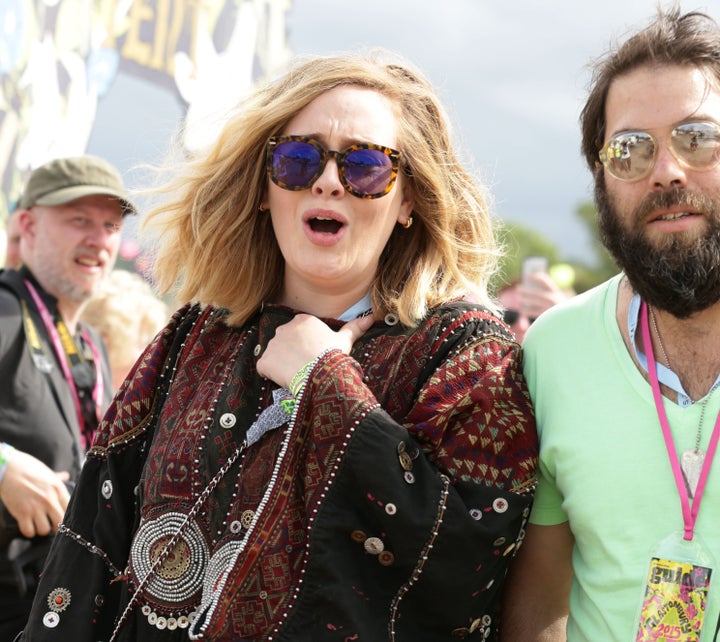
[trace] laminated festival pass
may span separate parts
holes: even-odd
[[[653,557],[651,561],[645,593],[641,608],[636,642],[699,642],[706,610],[707,596],[713,569],[691,563]]]

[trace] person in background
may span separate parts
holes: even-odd
[[[503,309],[503,319],[513,332],[518,342],[522,344],[526,332],[535,319],[548,309],[566,300],[575,293],[567,289],[563,289],[558,286],[548,273],[537,272],[526,277],[531,281],[528,285],[524,284],[518,279],[514,279],[500,288],[497,293],[497,299]]]
[[[19,270],[7,269],[0,274],[0,489],[0,640],[12,640],[21,630],[29,612],[38,577],[51,537],[63,516],[69,497],[68,486],[75,482],[98,421],[111,398],[110,370],[100,335],[79,321],[83,306],[93,296],[112,267],[118,251],[124,216],[136,210],[127,198],[118,170],[98,157],[84,156],[53,160],[31,172],[14,215],[22,237],[23,263]]]
[[[532,321],[525,313],[523,309],[520,291],[522,286],[518,278],[506,284],[499,289],[497,293],[497,299],[502,308],[503,321],[508,325],[519,343],[522,343],[524,336]]]
[[[583,153],[594,177],[600,235],[623,272],[607,282],[545,313],[529,330],[524,341],[525,369],[536,411],[541,445],[539,485],[529,527],[508,587],[503,628],[507,641],[546,640],[593,641],[604,640],[717,640],[720,629],[720,463],[715,452],[720,432],[720,59],[720,27],[708,15],[659,9],[656,19],[598,60],[591,90],[581,116]]]
[[[165,302],[155,295],[150,284],[139,274],[125,270],[115,269],[110,273],[100,289],[86,305],[80,318],[99,332],[107,348],[112,374],[113,389],[118,390],[138,357],[153,338],[167,323],[170,315]]]
[[[102,423],[49,558],[25,633],[25,640],[219,640],[332,641],[346,639],[444,640],[471,635],[496,638],[498,599],[532,502],[537,438],[516,344],[486,293],[499,255],[483,190],[462,167],[453,148],[445,110],[427,80],[391,52],[311,58],[293,65],[285,76],[259,87],[237,110],[207,155],[191,159],[161,191],[171,199],[148,215],[149,228],[159,231],[155,275],[161,289],[191,303],[179,310],[136,363]]]
[[[6,225],[6,241],[5,264],[6,268],[18,269],[22,263],[21,248],[21,235],[19,225],[19,212],[16,208],[9,216]]]

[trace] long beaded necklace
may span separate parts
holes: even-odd
[[[121,628],[127,620],[143,591],[168,556],[172,554],[175,546],[217,485],[247,448],[253,445],[267,432],[275,429],[291,420],[295,404],[287,403],[293,398],[286,388],[280,388],[273,391],[273,404],[265,409],[249,429],[244,440],[235,450],[200,494],[189,512],[184,516],[171,537],[162,543],[162,547],[143,578],[136,587],[117,624],[111,638],[111,642],[116,639]],[[292,424],[287,430],[282,456],[287,448]],[[268,500],[267,491],[257,511],[258,515]],[[270,486],[274,485],[275,475]]]
[[[720,381],[716,381],[710,389],[701,404],[701,412],[697,430],[694,448],[683,452],[680,459],[680,463],[689,497],[693,499],[702,469],[706,454],[700,447],[705,413],[707,404],[711,395],[719,385]],[[653,329],[655,335],[666,365],[668,369],[672,370],[657,324],[654,312],[652,307],[648,306]]]
[[[163,532],[162,537],[149,543],[137,535],[133,547],[147,554],[135,555],[138,572],[138,582],[111,635],[110,642],[115,640],[146,589],[151,593],[149,586],[168,557],[173,554],[176,545],[187,535],[190,540],[195,519],[216,487],[238,460],[242,461],[246,450],[255,443],[267,432],[288,424],[279,460],[283,459],[289,443],[293,425],[294,398],[286,388],[278,388],[272,392],[273,403],[262,410],[249,428],[241,444],[237,446],[204,489],[199,489],[195,502],[186,514],[166,515],[170,519],[162,525],[172,527],[173,532]],[[208,429],[214,418],[216,407],[239,352],[235,352],[229,362],[212,401],[201,437],[205,439]],[[251,532],[267,501],[277,476],[276,471],[246,534]],[[219,564],[211,558],[206,569],[202,569],[205,574],[218,575],[211,570]],[[191,625],[196,612],[189,617],[182,616],[181,629]],[[157,617],[157,626],[161,630],[168,619]],[[203,606],[205,606],[207,577],[203,589]],[[150,618],[154,615],[150,610],[147,614],[150,625],[156,625]],[[233,542],[232,552],[236,552],[238,542]],[[156,524],[150,523],[147,530],[152,531]],[[227,563],[220,566],[227,572]],[[221,562],[227,561],[221,553]],[[148,545],[155,549],[149,552]],[[173,375],[177,367],[177,363],[173,368]],[[208,582],[211,586],[217,582]]]

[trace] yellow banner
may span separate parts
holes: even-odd
[[[134,74],[174,93],[186,110],[202,118],[210,103],[235,100],[258,79],[275,73],[290,57],[285,44],[285,18],[291,0],[54,0],[0,0],[0,21],[5,31],[0,43],[0,174],[2,181],[0,220],[5,220],[28,172],[51,158],[84,154],[100,100],[111,90],[118,74]],[[138,140],[143,141],[142,121],[137,128]],[[127,100],[142,101],[142,96],[127,96]]]

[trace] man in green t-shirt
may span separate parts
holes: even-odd
[[[503,633],[508,642],[569,640],[590,642],[662,640],[718,640],[720,601],[720,461],[713,461],[720,432],[720,208],[720,27],[706,15],[673,7],[598,61],[591,90],[581,116],[583,153],[593,175],[601,239],[623,271],[613,279],[546,312],[528,331],[525,341],[525,371],[536,411],[541,444],[539,484],[529,526],[506,591]]]

